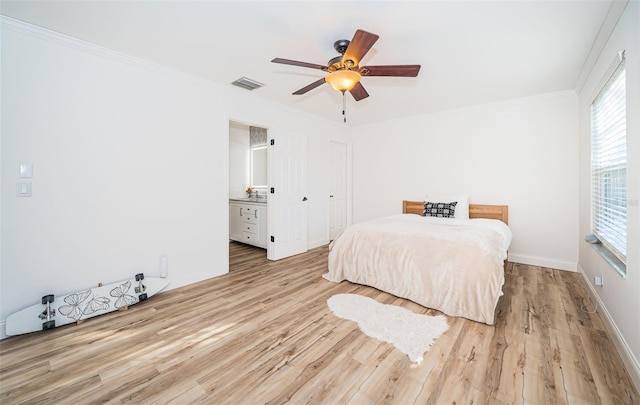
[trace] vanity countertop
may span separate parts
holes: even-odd
[[[246,197],[244,198],[229,198],[229,201],[247,203],[267,204],[267,198],[251,197]]]

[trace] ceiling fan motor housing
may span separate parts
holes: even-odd
[[[327,63],[328,67],[327,71],[332,72],[340,70],[355,70],[357,67],[353,60],[343,60],[344,55],[349,46],[351,42],[350,40],[342,39],[334,42],[334,48],[340,55],[333,58]]]
[[[341,55],[330,60],[328,64],[327,71],[332,72],[340,70],[357,70],[357,67],[352,60],[343,61]]]
[[[343,39],[339,40],[334,43],[334,49],[339,53],[342,55],[345,53],[351,41]]]

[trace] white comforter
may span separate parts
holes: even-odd
[[[322,277],[333,282],[348,281],[373,287],[400,297],[409,299],[426,307],[436,309],[450,316],[457,316],[489,324],[494,324],[494,312],[504,284],[504,263],[512,236],[510,229],[502,221],[487,219],[461,220],[457,219],[425,217],[413,214],[400,214],[356,224],[347,228],[330,244],[329,272]]]

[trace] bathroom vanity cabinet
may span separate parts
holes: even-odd
[[[266,202],[247,202],[235,200],[229,200],[229,239],[248,244],[267,249],[267,209]]]

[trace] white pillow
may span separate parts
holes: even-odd
[[[425,201],[436,202],[440,202],[447,203],[456,201],[457,203],[454,214],[454,218],[459,219],[469,219],[469,196],[460,194],[444,194],[428,193],[425,197]]]

